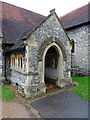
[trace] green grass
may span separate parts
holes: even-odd
[[[71,91],[72,91],[78,95],[82,98],[90,102],[90,92],[89,94],[90,90],[90,84],[89,79],[90,81],[90,76],[86,77],[72,77],[72,80],[77,82],[78,84],[78,85],[72,88],[71,87]]]
[[[0,99],[3,99],[7,101],[12,101],[13,100],[15,95],[14,94],[11,90],[9,90],[11,89],[6,86],[0,86]]]

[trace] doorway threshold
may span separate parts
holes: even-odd
[[[42,99],[46,97],[54,95],[59,93],[63,93],[62,92],[70,90],[71,87],[72,89],[73,85],[72,84],[69,86],[67,86],[63,88],[59,88],[56,86],[52,88],[48,89],[50,88],[46,89],[46,93],[44,93],[31,99],[30,97],[29,101],[31,102],[38,101],[36,100]]]
[[[56,84],[46,83],[46,89],[49,89],[57,87],[56,86]]]
[[[57,94],[65,91],[65,88],[61,89],[57,87],[53,87],[55,88],[46,89],[46,93],[44,93],[34,98],[30,99],[30,102],[33,102],[43,98]]]

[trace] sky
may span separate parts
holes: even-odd
[[[89,2],[89,0],[1,0],[1,1],[9,3],[23,8],[30,10],[43,15],[47,16],[49,13],[49,11],[55,8],[56,10],[56,12],[59,17],[64,15],[82,6],[83,6]]]

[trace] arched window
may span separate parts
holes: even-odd
[[[22,61],[23,63],[23,57],[20,53],[20,56],[18,53],[17,58],[17,68],[21,68],[20,69],[22,68],[22,63],[23,65]]]
[[[72,48],[71,52],[74,53],[75,53],[75,40],[74,39],[70,40],[72,41]]]
[[[21,57],[21,68],[23,67],[22,60],[23,62],[23,57]]]
[[[20,55],[20,68],[24,67],[23,66],[23,57],[24,56]]]
[[[11,67],[15,67],[15,55],[11,54]]]

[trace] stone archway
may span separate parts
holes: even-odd
[[[62,42],[58,39],[53,37],[49,37],[51,38],[48,38],[44,41],[42,43],[39,47],[38,54],[37,53],[38,68],[38,72],[40,76],[40,87],[41,93],[44,92],[42,93],[46,93],[46,88],[44,76],[45,76],[45,58],[48,50],[52,47],[54,47],[57,52],[59,57],[58,58],[57,73],[58,77],[57,78],[56,85],[60,87],[61,88],[65,86],[66,86],[66,84],[70,83],[66,81],[71,81],[70,77],[69,79],[70,75],[70,73],[71,72],[67,71],[67,54],[66,49]]]
[[[43,68],[42,73],[43,83],[45,83],[45,72],[46,74],[45,69],[46,71],[45,66],[45,59],[48,51],[52,48],[54,48],[57,54],[58,54],[58,58],[57,69],[56,74],[57,72],[56,77],[56,83],[54,83],[58,86],[61,86],[60,80],[64,78],[63,73],[65,69],[65,62],[63,58],[63,54],[61,49],[58,44],[57,44],[54,42],[52,43],[45,48],[43,55],[43,61],[42,59],[43,66],[42,64]]]
[[[56,47],[54,46],[53,46],[49,48],[45,56],[45,68],[44,81],[47,89],[50,88],[55,87],[58,79],[58,70],[59,56],[60,58],[59,53]]]
[[[56,43],[59,47],[61,50],[63,54],[63,58],[65,62],[67,59],[66,51],[64,46],[60,40],[56,38],[52,37],[50,37],[48,38],[44,41],[43,42],[40,46],[40,48],[39,48],[37,56],[38,56],[38,61],[42,61],[43,57],[43,54],[47,46],[48,46],[53,43]]]

